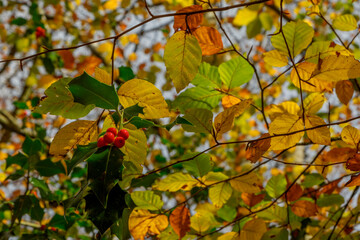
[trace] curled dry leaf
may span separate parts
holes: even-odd
[[[246,151],[246,158],[253,163],[257,162],[266,151],[270,148],[270,144],[271,140],[269,137],[268,139],[260,140],[253,142],[250,145]],[[270,134],[266,133],[261,135],[260,139],[265,138],[270,136]]]
[[[176,32],[178,29],[182,30],[186,30],[188,25],[190,29],[191,30],[196,28],[202,23],[203,19],[203,13],[200,13],[196,14],[188,15],[188,17],[185,16],[187,15],[178,15],[174,16],[174,23],[173,27]],[[203,9],[202,6],[198,5],[191,5],[193,6],[186,7],[179,10],[175,13],[187,13],[199,11]]]
[[[169,218],[170,222],[170,224],[174,230],[177,235],[179,235],[179,238],[182,239],[186,234],[186,233],[190,231],[190,212],[188,208],[184,205],[180,205],[182,206],[178,206],[171,214]]]

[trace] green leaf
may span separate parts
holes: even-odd
[[[164,126],[169,132],[171,128],[177,124],[183,124],[192,125],[191,123],[182,117],[178,116],[173,122]]]
[[[124,117],[127,119],[132,119],[130,118],[135,117],[139,115],[140,114],[144,114],[143,110],[144,108],[145,107],[140,107],[138,102],[137,104],[136,102],[136,104],[130,107],[125,108],[124,111]]]
[[[54,64],[53,63],[50,57],[45,57],[41,58],[42,61],[47,73],[52,74],[54,74],[55,70]]]
[[[318,63],[319,59],[323,59],[328,56],[332,55],[336,55],[340,53],[342,55],[346,56],[350,56],[352,55],[350,51],[348,50],[343,46],[335,44],[331,41],[317,41],[312,43],[306,51],[305,58],[306,62],[317,63]]]
[[[208,87],[217,88],[221,88],[221,83],[220,76],[218,71],[218,67],[210,65],[210,64],[206,62],[202,62],[199,68],[199,71],[191,83],[195,85],[196,86]]]
[[[197,73],[200,64],[202,59],[202,55],[200,46],[196,38],[192,35],[183,31],[179,31],[174,34],[167,42],[164,52],[164,59],[167,70],[173,82],[177,92],[179,92],[183,89],[193,80]]]
[[[21,17],[19,17],[17,18],[12,20],[11,23],[12,24],[19,26],[25,25],[27,22],[27,20]]]
[[[256,213],[257,216],[264,219],[274,221],[279,223],[280,224],[287,222],[287,209],[284,207],[280,207],[276,205],[272,205],[271,207],[266,209],[263,211]]]
[[[97,151],[97,143],[91,143],[88,145],[78,145],[73,155],[73,156],[69,162],[65,162],[67,163],[67,171],[69,175],[75,166],[89,158],[89,157]]]
[[[41,221],[44,215],[44,211],[41,207],[39,203],[39,201],[35,196],[31,195],[27,195],[25,196],[21,196],[15,201],[14,210],[14,217],[20,220],[23,215],[25,214],[29,214],[32,219],[39,221]]]
[[[223,182],[215,185],[209,189],[209,197],[212,202],[215,206],[217,208],[221,208],[227,201],[231,196],[233,191],[233,189],[229,182]]]
[[[163,205],[164,204],[159,195],[157,195],[152,191],[136,191],[131,193],[131,197],[133,201],[139,209],[157,210],[161,210],[161,209]]]
[[[317,199],[316,204],[320,207],[327,207],[332,205],[336,205],[341,206],[344,202],[344,197],[338,194],[330,194],[332,195],[327,194],[323,194]]]
[[[290,57],[293,58],[295,57],[310,44],[314,35],[314,29],[303,21],[298,21],[296,22],[288,22],[282,29],[286,39],[286,44],[281,33],[271,36],[271,41],[272,45],[278,50],[289,56],[288,47],[290,51]]]
[[[181,93],[175,100],[174,100],[172,108],[178,108],[183,114],[187,109],[194,108],[199,108],[211,110],[218,106],[220,101],[224,95],[224,94],[212,89],[201,87],[193,87],[195,88],[190,88]]]
[[[116,109],[119,104],[119,99],[115,90],[114,87],[100,82],[86,73],[85,71],[82,75],[75,78],[68,83],[69,89],[73,96],[75,101],[84,105],[88,105],[93,104],[98,107],[106,109]]]
[[[278,174],[280,175],[273,176],[268,182],[265,188],[266,191],[270,197],[275,198],[279,197],[279,196],[285,192],[287,184],[286,180],[284,176],[285,175]]]
[[[30,178],[30,182],[33,186],[38,188],[44,191],[44,193],[46,193],[50,192],[50,190],[48,186],[45,182],[45,181],[40,179],[34,178]]]
[[[304,181],[300,184],[306,188],[309,188],[313,186],[319,185],[324,182],[324,177],[321,175],[317,173],[313,173],[309,174],[305,174],[305,178]]]
[[[62,78],[54,83],[44,91],[46,96],[39,104],[40,105],[35,108],[34,112],[39,113],[45,114],[49,112],[50,114],[63,116],[64,118],[75,119],[80,118],[85,116],[94,108],[93,104],[86,106],[82,104],[74,102],[74,98],[71,93],[67,87],[67,84],[73,79],[69,78]]]
[[[67,228],[67,223],[65,217],[58,214],[55,214],[53,218],[52,218],[48,224],[48,226],[50,226],[61,229],[66,230]]]
[[[135,78],[135,76],[131,68],[129,67],[128,67],[123,66],[119,67],[119,72],[120,78],[124,80],[125,81],[131,80],[131,79]]]
[[[257,35],[261,33],[262,27],[262,23],[258,17],[253,20],[253,21],[248,24],[246,29],[247,35],[249,39],[253,38]]]
[[[128,122],[131,123],[133,125],[138,129],[142,128],[146,128],[155,126],[159,126],[153,122],[149,120],[143,119],[139,117],[135,116],[137,117],[130,118],[132,119]]]
[[[142,167],[141,165],[137,165],[134,163],[130,161],[124,161],[123,164],[124,168],[122,171],[122,180],[119,184],[122,189],[127,189],[131,184],[132,180],[136,177],[140,176],[142,173]]]
[[[29,156],[35,155],[36,154],[40,151],[42,147],[41,143],[39,139],[34,139],[33,141],[30,137],[26,136],[25,140],[22,145],[23,152],[27,154]]]
[[[27,169],[27,167],[25,167],[25,163],[26,165],[28,161],[28,157],[22,154],[23,153],[19,153],[13,156],[9,156],[6,160],[6,168],[7,168],[13,164],[16,164],[25,169]]]
[[[219,71],[221,80],[228,89],[231,89],[235,87],[240,87],[241,85],[246,83],[250,81],[254,73],[254,71],[250,64],[244,59],[243,58],[239,56],[221,64],[219,67]]]
[[[217,211],[217,215],[223,219],[228,222],[231,222],[236,217],[237,213],[236,209],[232,207],[226,205]]]
[[[61,173],[65,174],[65,170],[61,162],[52,162],[50,158],[36,162],[35,168],[39,173],[42,176],[48,177]]]
[[[120,240],[126,240],[131,238],[128,226],[128,222],[131,211],[130,209],[126,208],[123,210],[122,217],[123,218],[118,219],[111,227],[111,233],[116,235],[119,239]]]
[[[282,228],[271,228],[262,236],[261,240],[288,240],[288,231],[286,229]]]
[[[336,29],[343,31],[349,31],[356,30],[358,26],[357,23],[357,21],[353,15],[349,14],[344,14],[346,15],[337,16],[333,22],[333,27]]]
[[[182,163],[183,167],[190,173],[197,177],[201,177],[207,174],[213,167],[213,165],[210,159],[210,155],[208,154],[202,154],[189,161]],[[190,153],[192,154],[187,154],[182,157],[182,159],[187,159],[192,157],[198,154],[199,153]]]
[[[185,119],[191,123],[192,125],[185,124],[181,126],[185,129],[185,131],[191,132],[210,133],[210,135],[213,131],[213,127],[212,122],[213,115],[212,112],[206,109],[188,109],[183,117]]]

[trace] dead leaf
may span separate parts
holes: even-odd
[[[171,214],[169,218],[170,222],[170,224],[174,230],[177,235],[179,235],[179,238],[182,239],[186,234],[186,233],[190,231],[190,212],[188,208],[187,209],[185,205],[181,205],[176,208],[175,209]]]
[[[192,30],[196,28],[202,23],[203,19],[203,13],[200,13],[196,14],[188,15],[188,17],[185,16],[187,15],[178,15],[174,16],[174,23],[173,27],[175,31],[181,30],[185,30],[187,29],[187,25],[189,26],[190,30]],[[192,12],[199,11],[203,9],[202,6],[198,5],[191,5],[193,6],[186,7],[179,10],[175,13],[187,13]]]
[[[193,33],[193,34],[197,39],[201,48],[203,57],[205,55],[212,55],[217,53],[223,49],[223,43],[221,38],[221,34],[215,28],[203,26],[201,27],[196,29]]]

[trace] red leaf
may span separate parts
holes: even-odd
[[[180,236],[179,237],[180,239],[186,235],[186,233],[190,231],[190,212],[188,208],[187,209],[185,205],[180,205],[182,206],[178,206],[171,214],[169,218],[171,226],[172,226],[176,234]]]

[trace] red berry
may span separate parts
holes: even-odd
[[[106,131],[106,132],[110,132],[114,134],[114,136],[116,136],[118,132],[116,128],[110,127],[112,128],[108,128]]]
[[[35,33],[37,38],[44,37],[46,36],[45,32],[46,32],[44,28],[43,30],[43,28],[39,26],[39,27],[36,28],[36,32]]]
[[[119,148],[122,148],[125,144],[125,139],[122,137],[117,137],[114,141],[114,145]]]
[[[127,140],[129,137],[129,132],[125,129],[121,129],[118,134],[117,136],[120,137],[124,138],[124,140]]]
[[[56,230],[56,228],[52,227],[51,226],[50,230],[55,232]]]
[[[101,137],[98,139],[97,146],[99,148],[100,148],[107,145],[107,144],[104,139],[105,138]]]
[[[106,134],[105,132],[104,139],[107,144],[113,143],[114,139],[115,139],[115,135],[113,133],[109,132],[107,132]]]

